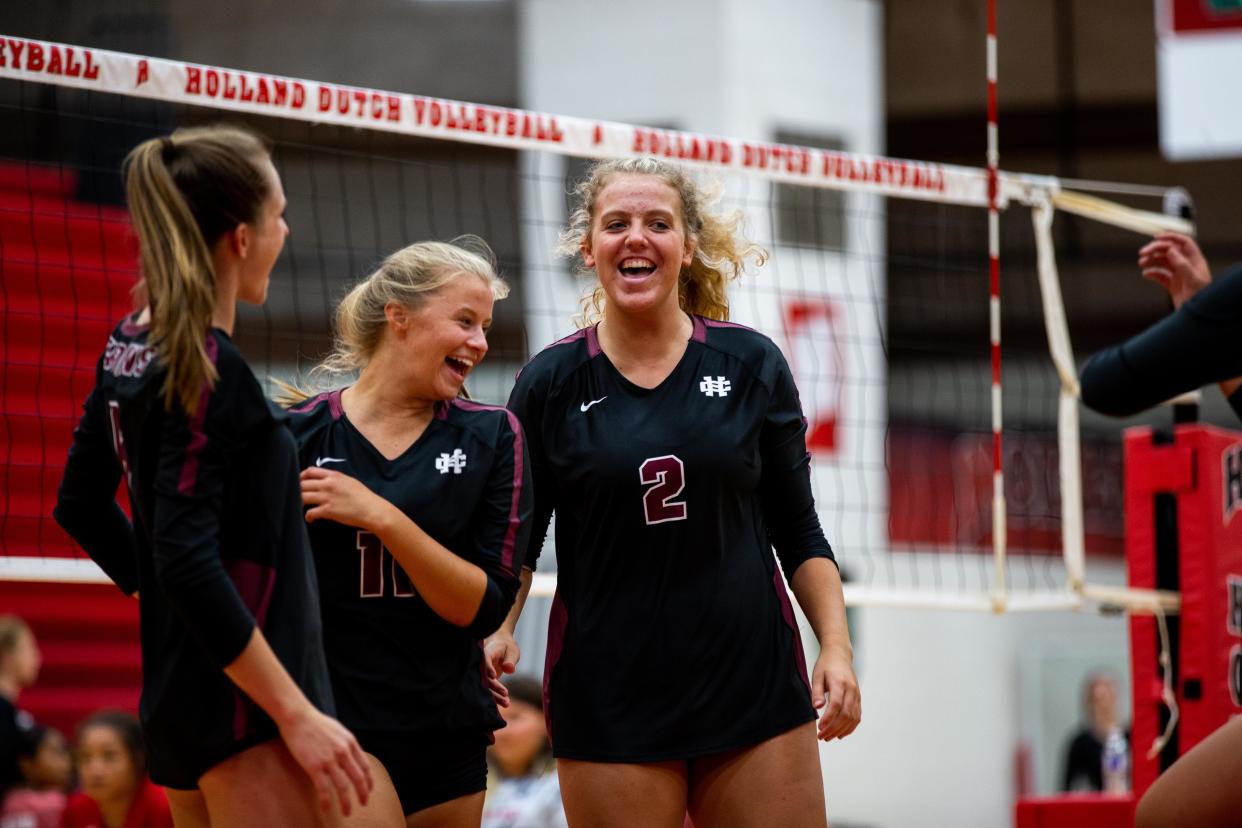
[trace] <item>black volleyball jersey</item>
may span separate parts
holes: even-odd
[[[144,683],[140,711],[153,742],[152,776],[183,787],[187,780],[162,775],[159,747],[184,750],[216,762],[235,751],[237,744],[275,736],[275,726],[221,671],[244,650],[257,624],[289,674],[318,709],[334,713],[323,650],[317,588],[302,514],[296,448],[284,411],[268,402],[250,369],[223,330],[210,329],[205,345],[219,375],[213,388],[205,384],[195,414],[189,417],[179,403],[166,412],[162,395],[165,373],[148,342],[149,328],[123,320],[109,337],[69,453],[55,513],[56,519],[127,594],[139,590]],[[123,476],[127,482],[133,521],[128,521],[113,497]]]
[[[790,601],[773,558],[773,545],[788,577],[809,557],[834,557],[819,524],[811,494],[804,420],[789,367],[773,341],[748,328],[695,317],[692,339],[672,373],[653,390],[628,382],[600,350],[595,328],[584,329],[538,353],[520,373],[508,405],[524,424],[530,450],[537,505],[527,566],[533,566],[552,512],[556,512],[557,594],[553,604],[545,673],[545,711],[557,756],[600,761],[656,761],[712,753],[752,744],[813,718],[805,663]]]
[[[328,520],[314,521],[309,530],[320,585],[326,647],[334,691],[342,721],[351,728],[376,731],[493,730],[504,725],[484,681],[481,639],[498,629],[515,599],[532,508],[529,469],[521,428],[510,411],[460,399],[439,403],[424,433],[401,456],[389,461],[348,421],[336,389],[294,408],[294,428],[303,467],[317,466],[351,475],[402,511],[436,541],[486,572],[487,588],[476,617],[468,627],[459,627],[438,616],[422,599],[406,573],[372,533]]]

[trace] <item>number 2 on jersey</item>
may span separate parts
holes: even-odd
[[[360,555],[360,598],[385,597],[385,571],[391,574],[393,597],[411,597],[417,593],[408,575],[382,543],[377,535],[360,529],[357,533],[357,545]]]
[[[639,467],[640,481],[650,486],[643,495],[643,504],[646,523],[650,525],[673,521],[685,520],[687,516],[687,503],[683,500],[673,500],[683,491],[685,482],[684,466],[680,458],[673,454],[645,459]]]

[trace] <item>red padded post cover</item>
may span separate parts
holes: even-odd
[[[1179,754],[1186,752],[1235,714],[1241,712],[1242,654],[1242,434],[1202,425],[1176,426],[1173,444],[1153,445],[1150,429],[1132,429],[1125,434],[1126,552],[1130,586],[1148,588],[1156,586],[1154,494],[1172,493],[1177,499],[1179,574],[1182,608],[1180,618],[1178,682],[1174,689],[1180,714],[1177,732]],[[1145,752],[1159,734],[1161,679],[1157,666],[1159,638],[1155,619],[1147,615],[1131,618],[1131,652],[1133,687],[1133,789],[1139,797],[1159,774],[1159,758],[1148,760]]]

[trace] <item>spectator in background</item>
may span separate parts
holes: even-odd
[[[61,828],[172,828],[173,822],[165,792],[147,778],[145,753],[138,721],[132,715],[119,711],[100,711],[87,718],[79,728],[75,757],[82,790],[70,796]],[[194,715],[194,711],[186,711],[186,715]]]
[[[504,681],[509,693],[509,705],[500,709],[507,726],[494,732],[495,742],[488,752],[489,766],[489,785],[482,818],[482,828],[562,828],[567,824],[560,795],[559,782],[544,721],[541,683],[527,676],[511,676]]]
[[[1111,730],[1120,727],[1117,712],[1117,683],[1111,675],[1103,672],[1092,672],[1084,683],[1083,703],[1084,723],[1070,741],[1066,756],[1063,780],[1063,790],[1071,792],[1103,791],[1102,764],[1104,744]],[[1130,736],[1126,730],[1127,743]]]
[[[19,732],[17,762],[20,778],[4,798],[0,813],[0,828],[59,828],[67,800],[66,793],[70,781],[71,763],[64,737],[58,730],[37,724]]]
[[[35,684],[41,664],[41,655],[33,634],[25,623],[14,614],[0,615],[0,796],[19,780],[17,763],[20,732],[33,726],[33,719],[15,706],[22,689]]]

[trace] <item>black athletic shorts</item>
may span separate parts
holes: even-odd
[[[391,777],[405,814],[410,814],[464,796],[486,790],[486,746],[490,743],[489,734],[476,731],[401,732],[356,730],[355,735],[364,750],[379,759]]]

